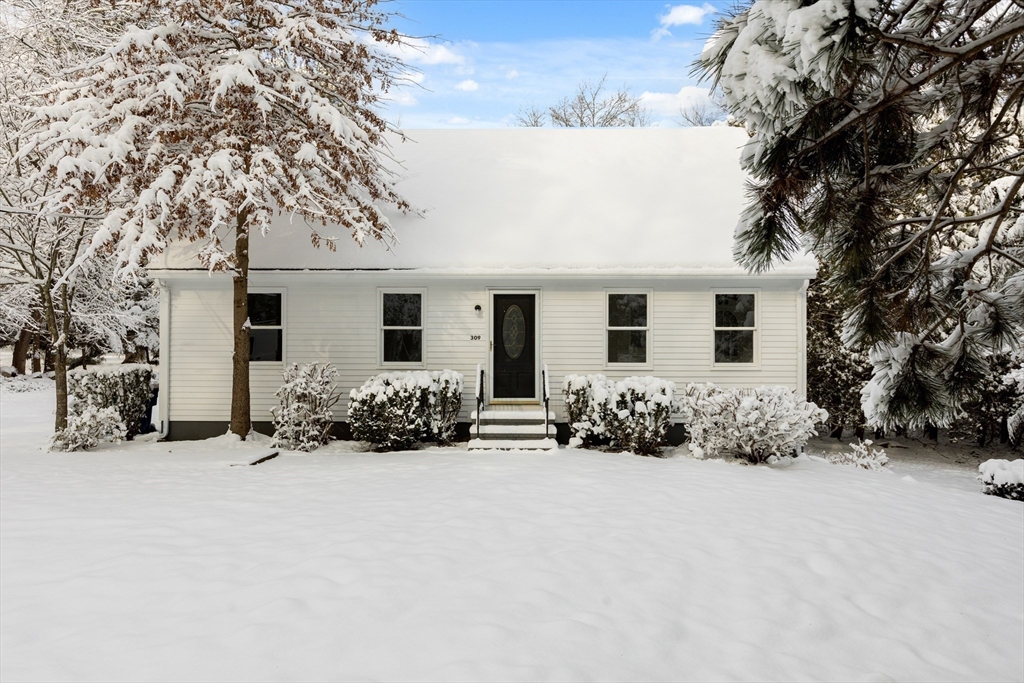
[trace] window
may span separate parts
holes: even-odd
[[[648,320],[648,294],[614,293],[607,296],[607,360],[608,364],[617,363],[647,364]]]
[[[752,293],[746,294],[723,294],[715,293],[714,298],[715,311],[714,328],[714,363],[740,363],[753,364],[755,360],[755,335],[757,328],[756,295]]]
[[[247,298],[250,327],[250,361],[258,362],[263,361],[282,361],[283,334],[282,317],[282,293],[249,293]]]
[[[394,293],[384,292],[382,296],[382,362],[387,363],[421,363],[423,359],[422,346],[422,293]]]

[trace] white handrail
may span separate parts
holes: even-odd
[[[543,388],[543,405],[544,415],[545,437],[548,437],[549,423],[549,402],[550,398],[549,375],[548,365],[544,363],[542,372]]]

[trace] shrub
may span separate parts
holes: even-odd
[[[332,364],[311,364],[299,366],[293,363],[283,371],[284,383],[276,393],[280,406],[272,409],[274,430],[273,445],[295,450],[312,451],[329,441],[334,422],[331,409],[340,398],[333,387],[337,372]]]
[[[121,364],[75,370],[68,373],[68,393],[74,399],[69,408],[72,415],[80,414],[89,407],[115,409],[126,429],[125,437],[130,440],[139,434],[141,420],[149,409],[152,392],[151,384],[153,375],[153,366],[141,364]]]
[[[610,444],[637,454],[654,455],[667,443],[667,433],[672,411],[674,383],[654,377],[630,377],[618,382],[608,380],[604,375],[569,375],[563,379],[563,393],[565,397],[567,417],[573,435],[570,440],[570,447],[591,446],[606,438]]]
[[[463,374],[450,370],[444,370],[431,373],[431,384],[428,396],[427,427],[426,432],[421,438],[433,440],[442,445],[446,445],[454,441],[458,415],[462,408]]]
[[[865,441],[850,444],[851,451],[831,454],[825,458],[832,464],[857,466],[868,470],[879,471],[885,467],[889,460],[884,449],[871,447],[873,443],[870,439]]]
[[[595,446],[601,441],[607,441],[607,433],[603,420],[606,413],[595,400],[594,387],[604,387],[610,382],[604,375],[598,374],[580,375],[570,374],[563,378],[563,392],[567,421],[572,434],[569,445],[575,448],[583,447],[587,448]]]
[[[445,445],[454,438],[457,415],[461,409],[463,377],[460,373],[449,370],[439,372],[426,372],[385,373],[372,377],[360,387],[351,391],[348,412],[353,436],[357,439],[373,443],[378,450],[398,450],[407,449],[418,440],[433,440]]]
[[[119,442],[125,439],[127,430],[122,418],[114,407],[98,407],[87,403],[82,408],[69,415],[66,428],[55,434],[51,441],[50,450],[70,452],[94,448],[102,441]]]
[[[826,421],[828,414],[813,403],[799,400],[790,388],[765,386],[754,389],[725,389],[706,384],[688,384],[681,397],[681,411],[690,436],[689,450],[698,458],[728,454],[743,458],[752,463],[770,462],[793,453],[797,448],[802,447],[810,436],[816,434],[814,424]]]
[[[1014,500],[1024,500],[1024,459],[1017,459],[1012,461],[1000,459],[990,459],[980,464],[978,479],[983,483],[983,493]]]

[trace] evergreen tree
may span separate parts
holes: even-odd
[[[871,366],[865,354],[853,350],[842,343],[843,306],[826,284],[827,274],[823,268],[819,275],[809,286],[807,294],[807,386],[808,400],[828,411],[830,428],[841,438],[844,428],[861,428],[866,422],[861,408],[860,392],[871,376]]]
[[[736,250],[741,263],[760,272],[803,248],[810,248],[829,269],[827,285],[845,308],[844,342],[870,350],[874,376],[861,397],[868,422],[882,427],[948,425],[988,369],[988,355],[1013,349],[1024,335],[1024,152],[1024,4],[989,0],[759,0],[722,20],[694,68],[718,87],[731,114],[744,122],[752,136],[742,155],[744,167],[751,173],[750,200],[736,229]]]

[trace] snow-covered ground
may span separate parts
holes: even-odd
[[[657,459],[562,449],[552,454],[480,454],[453,448],[386,454],[359,453],[342,444],[325,454],[286,454],[257,466],[233,466],[266,451],[264,446],[213,442],[129,444],[87,454],[42,453],[52,414],[52,392],[19,393],[0,390],[0,676],[5,680],[120,680],[525,679],[548,680],[1021,680],[1024,676],[1024,505],[967,490],[968,476],[936,475],[862,471],[805,458],[786,468],[768,468],[678,457]]]

